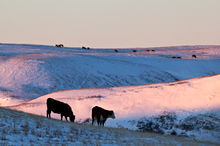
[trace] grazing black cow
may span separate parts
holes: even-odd
[[[182,57],[178,56],[173,56],[170,58],[175,59],[182,59]]]
[[[98,125],[103,125],[104,127],[104,124],[108,117],[109,118],[115,119],[115,116],[113,111],[111,109],[111,111],[103,109],[103,108],[96,106],[92,108],[92,126],[95,120],[96,120]]]
[[[63,117],[64,116],[66,120],[67,122],[67,117],[69,117],[71,122],[74,122],[75,118],[75,114],[74,116],[71,108],[68,104],[67,104],[51,98],[48,98],[47,101],[47,118],[51,118],[51,111],[53,111],[55,113],[61,114],[61,121]]]
[[[90,47],[86,47],[82,46],[82,49],[84,49],[87,50],[85,49],[90,50]]]
[[[57,44],[54,46],[59,47],[64,47],[64,45],[62,44]]]
[[[193,53],[192,58],[196,58],[198,57],[194,54]]]
[[[82,46],[82,49],[88,49],[86,47]]]
[[[115,48],[114,52],[118,52],[117,48],[116,50]]]
[[[132,50],[132,52],[137,52],[137,50]]]

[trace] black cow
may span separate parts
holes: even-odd
[[[82,46],[82,49],[84,49],[87,50],[85,49],[90,50],[90,47],[86,47]]]
[[[61,121],[63,117],[64,116],[66,120],[67,122],[67,117],[69,117],[71,122],[74,122],[75,118],[75,114],[74,116],[71,108],[68,104],[67,104],[51,98],[48,98],[47,101],[47,118],[51,118],[51,111],[53,111],[55,113],[61,114]]]
[[[118,52],[117,48],[116,50],[115,48],[114,52]]]
[[[196,58],[198,57],[194,54],[193,53],[192,58]]]
[[[57,44],[54,46],[59,47],[64,47],[64,45],[62,44]]]
[[[111,109],[111,111],[103,109],[103,108],[96,106],[92,108],[92,126],[95,120],[97,120],[97,124],[99,125],[103,125],[104,127],[104,124],[108,117],[109,118],[115,119],[115,116],[113,111]]]

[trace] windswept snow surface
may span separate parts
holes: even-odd
[[[102,88],[149,84],[174,81],[209,75],[220,74],[220,46],[190,46],[172,47],[150,48],[136,48],[137,52],[131,52],[135,49],[119,49],[118,53],[114,52],[114,49],[96,49],[84,50],[80,48],[59,48],[51,46],[37,45],[0,44],[0,96],[1,106],[15,105],[40,96],[57,91],[74,89],[89,88]],[[183,59],[172,59],[171,56],[181,56]],[[193,59],[191,54],[196,54],[197,58]],[[156,50],[148,52],[145,50]]]
[[[55,92],[38,98],[23,104],[11,107],[13,109],[19,110],[39,115],[46,116],[46,100],[50,97],[64,102],[70,104],[78,122],[83,122],[90,118],[91,118],[91,110],[93,106],[97,105],[110,110],[114,110],[116,116],[116,120],[108,119],[105,126],[116,127],[120,127],[143,131],[148,131],[169,134],[188,136],[200,140],[215,142],[220,143],[220,75],[203,77],[167,83],[162,83],[147,85],[120,87],[101,89],[79,89]],[[60,119],[60,115],[52,114],[53,119],[54,118]]]

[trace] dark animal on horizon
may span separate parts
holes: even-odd
[[[173,56],[170,58],[175,59],[182,59],[182,57],[178,56]]]
[[[153,52],[155,52],[155,50],[150,50]]]
[[[51,118],[51,111],[55,113],[61,114],[61,121],[64,115],[65,118],[67,122],[68,121],[67,118],[68,116],[71,122],[74,122],[75,118],[75,114],[74,116],[71,108],[68,104],[67,104],[59,101],[52,98],[48,98],[47,101],[47,118]]]
[[[116,50],[115,48],[114,52],[118,52],[117,48]]]
[[[115,119],[115,116],[113,111],[111,110],[106,110],[98,106],[96,106],[92,108],[92,126],[96,119],[98,125],[100,125],[104,126],[105,121],[106,123],[107,118],[110,118]]]
[[[194,54],[193,53],[192,58],[196,58],[198,57]]]
[[[87,50],[85,49],[89,50],[90,48],[91,47],[86,47],[82,46],[82,49],[84,49]]]
[[[132,50],[133,52],[137,52],[137,50]]]
[[[59,47],[64,47],[64,45],[62,44],[57,44],[54,46]]]
[[[146,52],[150,52],[150,50],[146,50]]]

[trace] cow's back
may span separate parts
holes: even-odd
[[[62,113],[64,109],[65,110],[67,108],[66,105],[68,105],[64,103],[51,98],[48,98],[47,101],[47,108],[55,113]]]
[[[99,116],[103,113],[104,109],[100,107],[96,106],[92,108],[92,116],[94,117],[95,116]]]

